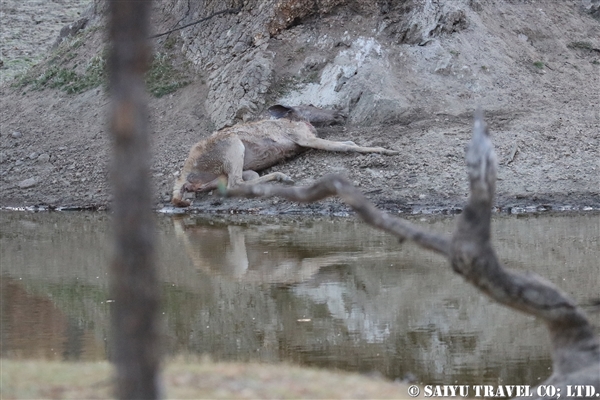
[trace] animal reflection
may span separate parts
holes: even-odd
[[[181,218],[174,218],[174,224],[176,235],[183,243],[187,252],[195,267],[207,273],[220,275],[249,282],[256,282],[289,284],[303,282],[313,277],[321,268],[354,261],[357,257],[342,253],[328,253],[299,246],[289,246],[281,247],[278,241],[282,235],[293,233],[293,227],[285,228],[280,226],[272,227],[257,226],[249,229],[239,226],[212,226],[204,224],[197,224],[192,220]],[[277,239],[269,240],[268,235],[277,232]]]

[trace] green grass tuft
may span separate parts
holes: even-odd
[[[159,98],[171,93],[189,84],[191,82],[186,79],[183,73],[175,69],[171,62],[170,58],[167,54],[161,53],[156,53],[150,68],[146,75],[146,84],[149,91],[155,97]]]
[[[88,62],[83,73],[79,73],[73,68],[65,64],[74,58],[71,53],[61,49],[49,62],[40,64],[34,67],[15,81],[13,86],[21,88],[27,87],[37,91],[49,88],[61,90],[69,94],[77,94],[101,86],[107,87],[107,48],[101,54],[94,57]],[[150,93],[158,98],[174,92],[190,83],[183,73],[175,69],[168,55],[161,53],[157,53],[146,75],[146,84]]]
[[[568,44],[567,47],[573,49],[578,49],[591,50],[593,49],[593,45],[589,42],[583,41],[575,41]]]

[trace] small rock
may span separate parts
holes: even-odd
[[[29,157],[29,158],[33,160],[38,158],[39,154],[36,152],[34,152],[30,154]]]
[[[37,184],[37,180],[34,178],[29,178],[22,181],[18,183],[19,188],[24,189],[30,188],[36,185]]]
[[[37,161],[41,163],[45,163],[49,162],[50,159],[50,155],[45,153],[43,154],[41,154],[37,159]]]
[[[12,132],[11,136],[14,138],[18,138],[22,137],[22,134],[20,132],[16,131],[15,131],[13,132]]]

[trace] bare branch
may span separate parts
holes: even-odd
[[[490,236],[491,218],[491,208],[495,191],[497,161],[483,117],[483,113],[479,108],[475,115],[473,137],[469,145],[466,158],[471,194],[463,212],[458,218],[457,228],[450,239],[438,234],[427,232],[405,221],[379,210],[358,190],[345,179],[334,175],[327,176],[308,187],[286,187],[266,185],[241,185],[227,191],[227,196],[264,197],[279,196],[293,201],[312,202],[336,195],[353,208],[365,222],[394,235],[401,239],[409,239],[423,247],[445,255],[451,263],[453,269],[481,291],[497,302],[540,318],[546,322],[553,345],[553,375],[546,381],[555,385],[578,384],[594,385],[600,392],[600,344],[588,319],[575,302],[551,283],[534,274],[525,274],[505,269],[497,258],[493,249]]]
[[[236,8],[231,8],[219,11],[212,14],[199,20],[193,22],[180,27],[175,28],[168,31],[153,35],[148,38],[150,39],[154,39],[183,29],[200,23],[208,20],[218,15],[225,14],[236,14],[241,11],[241,7]]]
[[[600,367],[600,345],[589,321],[581,309],[564,293],[548,281],[534,274],[525,274],[507,270],[501,264],[494,253],[490,237],[491,209],[495,188],[497,162],[481,110],[477,110],[475,117],[473,137],[469,146],[466,157],[471,189],[471,194],[463,213],[459,216],[456,230],[452,237],[452,247],[450,259],[453,269],[491,298],[500,303],[543,319],[547,324],[553,344],[554,374],[568,374],[594,362]]]
[[[226,192],[226,196],[239,197],[282,197],[292,201],[305,202],[313,202],[337,195],[364,219],[368,224],[394,235],[403,240],[408,238],[423,247],[444,255],[448,257],[450,240],[442,235],[430,233],[417,226],[406,221],[392,216],[378,209],[357,189],[346,179],[336,175],[326,175],[311,186],[301,187],[286,187],[271,185],[240,185]]]

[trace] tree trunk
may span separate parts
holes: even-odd
[[[122,399],[155,399],[159,397],[158,384],[158,373],[160,358],[158,327],[159,286],[154,261],[154,234],[149,173],[149,151],[144,76],[151,54],[148,39],[151,1],[111,0],[109,4],[111,53],[109,62],[110,86],[112,105],[110,121],[113,143],[112,179],[114,194],[114,215],[115,252],[111,267],[111,291],[114,301],[112,316],[114,347],[113,361],[116,365],[116,397]]]

